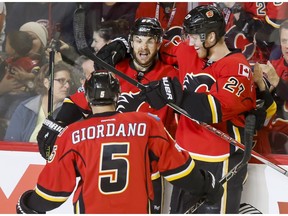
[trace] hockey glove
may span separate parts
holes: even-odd
[[[56,121],[50,116],[48,116],[48,118],[44,121],[40,130],[37,136],[37,139],[39,151],[42,157],[47,160],[48,159],[50,155],[57,137],[60,132],[64,129],[65,125],[60,123]]]
[[[45,212],[38,212],[32,209],[27,206],[27,202],[29,198],[34,191],[33,190],[29,190],[27,191],[23,194],[21,196],[18,201],[16,205],[16,210],[17,214],[45,214]]]
[[[256,118],[256,121],[255,130],[260,130],[264,125],[266,118],[267,112],[266,114],[266,109],[263,107],[259,107],[261,108],[254,109],[249,111],[246,115],[247,117],[249,114],[253,114]]]
[[[177,105],[180,105],[182,98],[183,93],[182,91],[182,87],[179,81],[176,77],[173,80],[169,77],[163,77],[162,79],[158,81],[154,81],[150,83],[149,84],[145,91],[142,91],[141,94],[144,94],[145,100],[149,103],[151,107],[157,110],[162,108],[163,107],[168,103],[173,103]]]
[[[200,171],[204,177],[204,192],[205,200],[206,200],[208,204],[214,204],[218,202],[221,198],[223,194],[224,190],[223,186],[217,181],[216,181],[214,176],[211,172],[204,170],[200,170]]]
[[[112,66],[114,66],[126,57],[126,53],[127,54],[129,50],[129,46],[127,41],[123,38],[117,38],[113,40],[108,44],[107,44],[100,49],[96,55],[98,57],[104,61]]]

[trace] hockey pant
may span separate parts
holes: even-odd
[[[224,185],[224,193],[220,201],[212,205],[205,203],[197,209],[194,213],[197,214],[205,213],[208,214],[238,214],[244,182],[247,176],[247,166],[245,166],[234,176],[226,183]],[[207,162],[199,161],[195,160],[196,166],[199,170],[200,169],[208,170],[214,174],[215,178],[219,180],[231,169],[240,162],[243,156],[243,150],[238,150],[226,160],[222,162]],[[170,214],[184,213],[198,201],[201,197],[196,196],[189,192],[184,191],[177,187],[173,187],[171,198],[170,207]]]

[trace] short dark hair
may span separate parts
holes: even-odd
[[[9,43],[10,45],[20,57],[23,57],[27,55],[32,48],[33,44],[33,39],[31,35],[27,32],[19,31],[10,31],[12,32],[8,32],[7,37],[9,39]]]

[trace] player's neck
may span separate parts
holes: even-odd
[[[91,106],[91,107],[93,114],[108,112],[112,112],[115,111],[115,105],[111,104],[112,105],[98,106]]]
[[[221,59],[230,53],[230,51],[226,45],[225,43],[217,43],[215,46],[210,49],[210,56],[209,54],[208,58],[210,61],[214,61],[214,62],[219,60]]]

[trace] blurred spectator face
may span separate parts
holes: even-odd
[[[280,40],[282,53],[284,58],[287,63],[288,63],[288,29],[283,28],[281,31],[280,36]]]
[[[103,47],[103,46],[107,44],[107,40],[106,42],[103,38],[100,37],[99,33],[94,31],[93,36],[93,41],[91,45],[92,49],[93,47],[96,53]]]
[[[89,59],[90,60],[88,60],[84,62],[83,63],[82,65],[83,71],[85,75],[86,79],[89,79],[91,75],[91,74],[94,70],[94,63],[93,61]],[[85,82],[85,80],[81,80],[81,83],[84,84]]]
[[[65,98],[65,97],[69,95],[70,92],[69,92],[71,85],[71,80],[72,80],[69,72],[64,70],[59,70],[61,71],[56,72],[54,76],[54,98],[55,102],[62,102]],[[49,81],[48,82],[49,84]]]
[[[15,52],[15,50],[11,47],[10,42],[10,41],[9,37],[6,38],[5,51],[8,56],[12,56]]]
[[[140,65],[143,66],[149,65],[154,59],[157,54],[159,48],[161,44],[162,43],[158,43],[155,37],[133,35],[133,40],[131,41],[131,45],[133,49],[133,56]]]
[[[32,50],[29,52],[32,54],[40,53],[40,51],[42,47],[42,43],[38,36],[33,32],[28,32],[32,37],[33,41]]]

